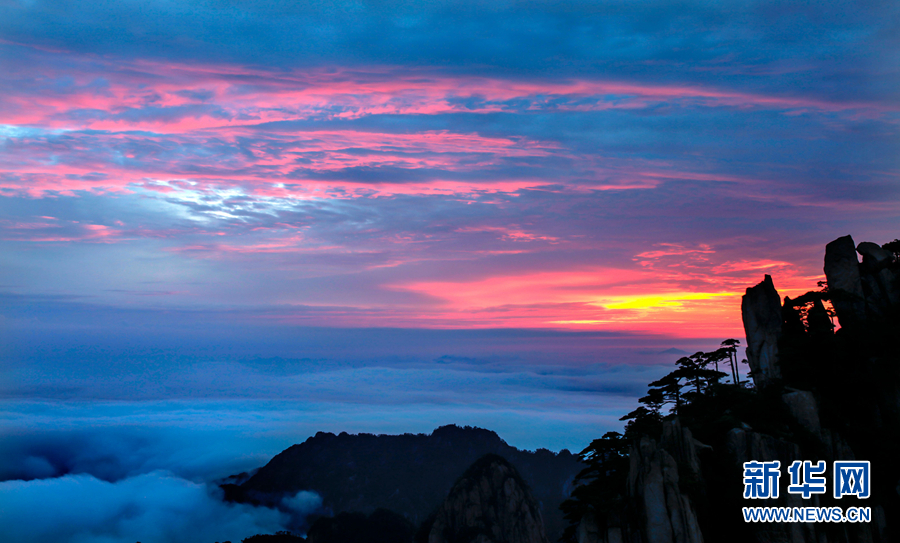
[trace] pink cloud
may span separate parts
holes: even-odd
[[[352,119],[372,115],[432,115],[448,113],[490,113],[513,107],[534,111],[552,111],[647,107],[662,103],[693,107],[728,107],[835,112],[850,115],[879,115],[890,110],[875,103],[837,102],[742,93],[698,86],[641,84],[624,81],[519,79],[443,75],[384,67],[361,70],[340,69],[279,72],[232,65],[203,65],[70,57],[71,67],[63,72],[41,66],[18,66],[12,76],[27,83],[0,96],[0,125],[23,129],[10,135],[18,152],[0,157],[0,190],[37,197],[55,194],[70,195],[79,191],[122,192],[138,187],[168,193],[179,180],[191,180],[196,190],[219,186],[239,186],[251,194],[284,198],[369,196],[373,194],[475,194],[481,191],[509,192],[546,185],[547,179],[494,176],[490,180],[462,181],[453,178],[506,164],[548,157],[577,160],[588,170],[558,181],[573,190],[628,190],[653,188],[668,180],[722,181],[763,186],[767,180],[679,170],[671,165],[619,163],[608,157],[592,159],[577,155],[550,141],[431,130],[394,133],[347,129],[297,131],[289,125],[263,124],[302,120]],[[396,172],[427,170],[453,172],[447,179],[360,181],[341,173],[356,168],[393,168]],[[54,92],[53,80],[64,75],[74,82],[62,92]],[[239,147],[243,153],[224,154],[214,149]],[[94,85],[101,75],[108,84]],[[82,134],[86,130],[114,132]]]
[[[499,234],[500,240],[520,242],[541,241],[557,242],[559,238],[551,236],[544,236],[518,228],[514,228],[498,226],[469,226],[455,229],[455,232],[464,233],[479,233],[486,232]]]
[[[4,98],[6,113],[0,122],[7,124],[114,130],[142,128],[171,133],[310,117],[344,119],[379,114],[429,115],[456,112],[485,113],[505,110],[507,101],[527,99],[529,110],[549,109],[574,111],[639,108],[663,101],[710,107],[782,109],[787,111],[867,112],[877,114],[895,110],[883,105],[864,102],[833,102],[815,99],[754,94],[698,86],[641,84],[621,81],[583,80],[520,80],[468,76],[452,77],[386,67],[363,70],[324,70],[277,72],[227,65],[192,65],[143,61],[120,62],[92,59],[90,63],[73,58],[73,69],[66,74],[75,80],[75,91],[57,95],[43,88],[38,101],[30,88]],[[174,120],[157,119],[131,120],[123,114],[150,107],[163,109],[183,107],[199,103],[216,104],[228,119],[198,110]],[[78,110],[92,110],[106,114],[108,118],[78,119],[65,114]],[[17,75],[41,82],[58,74],[26,72]],[[111,81],[102,91],[90,84],[101,75]],[[558,98],[573,99],[572,105]]]
[[[6,240],[28,242],[55,243],[78,242],[105,243],[117,241],[120,236],[121,232],[105,225],[95,224],[83,224],[76,221],[42,222],[16,222],[4,220],[0,220],[0,237]]]

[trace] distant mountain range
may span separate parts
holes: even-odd
[[[530,488],[539,506],[549,540],[555,541],[566,525],[558,506],[569,496],[575,476],[585,465],[566,449],[557,454],[543,448],[533,452],[519,450],[509,445],[494,432],[479,428],[450,425],[438,428],[429,435],[421,434],[386,435],[318,433],[304,442],[286,449],[242,483],[221,485],[227,500],[279,507],[283,498],[303,490],[316,492],[322,497],[324,510],[329,513],[354,512],[370,514],[379,509],[388,509],[401,514],[418,526],[442,504],[456,481],[477,460],[487,454],[496,454],[512,464]]]

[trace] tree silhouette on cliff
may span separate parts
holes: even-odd
[[[749,391],[738,378],[737,351],[740,341],[736,339],[725,339],[720,348],[707,352],[697,352],[690,356],[679,358],[675,363],[676,369],[650,384],[647,394],[638,400],[641,405],[620,419],[627,422],[623,434],[609,431],[578,454],[588,466],[576,476],[576,486],[570,499],[561,505],[565,518],[571,523],[564,533],[560,541],[575,541],[575,530],[578,522],[590,510],[601,524],[608,514],[618,509],[624,499],[623,490],[628,469],[628,449],[632,441],[643,435],[659,436],[664,418],[691,412],[691,406],[700,406],[702,412],[714,398],[727,402],[731,401],[733,391],[745,394]],[[729,375],[718,370],[718,364],[728,360],[732,370],[731,383],[720,382]],[[669,409],[667,414],[662,411],[667,405]]]

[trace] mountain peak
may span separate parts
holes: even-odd
[[[292,446],[276,456],[243,484],[223,486],[226,498],[233,501],[258,503],[278,507],[284,498],[300,491],[313,491],[322,497],[324,510],[337,514],[343,511],[370,514],[380,507],[396,511],[415,524],[422,522],[443,500],[464,471],[485,454],[512,464],[537,497],[548,532],[555,536],[562,531],[564,521],[558,507],[568,494],[575,476],[584,466],[576,456],[541,450],[537,452],[521,451],[509,445],[491,430],[450,424],[437,428],[430,434],[374,435],[319,432],[302,443]]]
[[[476,461],[457,481],[436,514],[428,535],[428,543],[547,543],[539,505],[528,486],[512,464],[498,454],[487,454]]]

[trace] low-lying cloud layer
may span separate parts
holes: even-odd
[[[85,474],[38,480],[0,482],[0,539],[20,543],[43,543],[51,541],[74,543],[132,543],[136,541],[162,541],[174,543],[210,543],[229,540],[236,541],[258,533],[272,533],[290,526],[292,515],[275,509],[223,502],[217,489],[177,477],[167,472],[157,471],[110,482]],[[293,517],[310,513],[322,504],[315,494],[307,492],[290,499]]]

